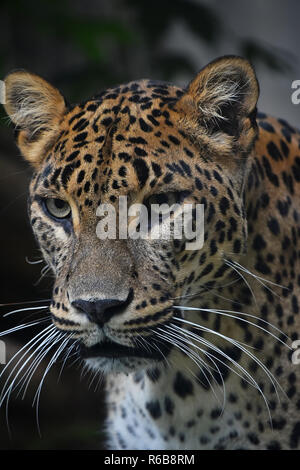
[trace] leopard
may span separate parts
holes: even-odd
[[[106,449],[157,450],[269,450],[300,449],[300,367],[299,363],[300,295],[300,132],[283,119],[278,119],[258,111],[259,85],[253,65],[244,57],[227,55],[216,59],[204,66],[185,88],[157,80],[143,79],[111,87],[78,104],[69,104],[58,89],[36,74],[21,70],[12,71],[5,79],[6,95],[5,111],[15,127],[17,147],[33,171],[29,192],[28,210],[33,232],[44,258],[54,277],[50,308],[51,324],[44,331],[57,346],[57,358],[67,347],[82,360],[83,367],[105,380]],[[117,236],[98,238],[97,229],[100,219],[97,210],[103,204],[113,207],[117,217],[121,217],[118,204],[122,195],[131,204],[140,204],[148,208],[155,204],[176,202],[180,206],[192,207],[192,227],[196,222],[196,205],[203,207],[203,245],[194,249],[187,249],[187,236],[163,238]]]

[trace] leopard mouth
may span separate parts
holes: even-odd
[[[81,344],[79,352],[82,358],[86,359],[91,358],[95,358],[99,357],[115,359],[126,358],[132,357],[149,359],[162,360],[164,359],[171,349],[169,345],[162,345],[161,342],[158,349],[154,342],[149,341],[149,338],[147,338],[147,345],[144,349],[142,346],[138,347],[133,347],[122,345],[107,339],[90,347]]]

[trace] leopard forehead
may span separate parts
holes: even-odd
[[[83,207],[89,207],[100,202],[100,193],[103,199],[109,193],[109,199],[113,202],[120,190],[126,191],[130,179],[133,192],[140,190],[147,184],[153,188],[162,174],[161,163],[169,170],[161,184],[172,181],[174,170],[171,155],[177,154],[184,134],[177,126],[178,117],[173,109],[173,104],[182,94],[181,89],[162,83],[143,80],[108,90],[80,105],[74,106],[66,112],[60,124],[60,133],[58,138],[38,172],[33,191],[35,191],[40,183],[46,188],[54,186],[56,190],[66,191],[82,199]],[[193,157],[193,151],[185,146],[181,151],[186,156]],[[183,166],[177,168],[178,176],[185,174]]]
[[[68,193],[80,200],[80,209],[96,208],[100,202],[115,202],[117,197],[128,192],[139,192],[142,198],[144,193],[163,188],[179,188],[182,180],[186,180],[196,168],[202,173],[195,157],[200,155],[208,170],[214,166],[210,163],[212,151],[206,143],[194,145],[193,141],[185,132],[175,103],[183,93],[182,89],[160,82],[143,80],[107,90],[84,103],[73,107],[66,112],[60,124],[60,132],[58,137],[38,171],[34,180],[33,193],[40,186]]]
[[[177,102],[184,92],[175,86],[160,82],[142,80],[107,90],[82,104],[68,108],[60,123],[60,133],[34,177],[31,186],[32,197],[39,192],[46,195],[58,194],[76,199],[82,217],[87,213],[87,221],[94,214],[99,204],[106,202],[115,203],[120,195],[134,194],[137,201],[142,202],[145,195],[150,195],[156,192],[188,189],[192,191],[205,189],[208,197],[199,199],[209,209],[209,198],[213,204],[219,205],[220,211],[225,214],[230,201],[234,202],[235,216],[243,214],[236,208],[239,204],[233,195],[239,184],[228,169],[235,159],[222,165],[222,155],[218,155],[217,163],[214,158],[216,151],[209,143],[209,138],[204,129],[196,142],[186,131],[177,108]],[[221,201],[214,197],[221,191],[223,195]],[[238,165],[235,170],[238,176]]]

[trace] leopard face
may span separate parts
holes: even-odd
[[[25,158],[33,164],[34,172],[30,188],[29,209],[33,230],[47,264],[51,267],[55,278],[51,308],[52,321],[58,330],[65,332],[81,346],[81,353],[92,368],[107,371],[131,371],[152,366],[172,356],[174,346],[159,337],[161,326],[176,322],[183,314],[175,305],[188,305],[195,295],[204,298],[210,289],[231,281],[232,271],[228,264],[239,260],[247,247],[247,229],[243,193],[247,157],[252,151],[257,135],[255,116],[258,88],[254,72],[246,60],[235,57],[225,57],[206,66],[185,90],[164,83],[145,80],[130,83],[109,89],[79,105],[67,106],[61,94],[41,78],[24,72],[11,73],[6,79],[7,97],[6,109],[18,128],[17,142]],[[198,250],[186,250],[186,240],[128,239],[99,240],[96,231],[99,218],[96,213],[100,204],[111,204],[118,214],[119,196],[125,196],[129,204],[144,204],[147,208],[154,202],[175,201],[179,204],[202,204],[204,208],[204,246]]]

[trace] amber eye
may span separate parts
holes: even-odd
[[[65,201],[60,199],[54,198],[48,198],[50,199],[45,199],[45,205],[47,210],[51,216],[60,219],[64,219],[69,217],[71,213],[71,208],[69,204]]]

